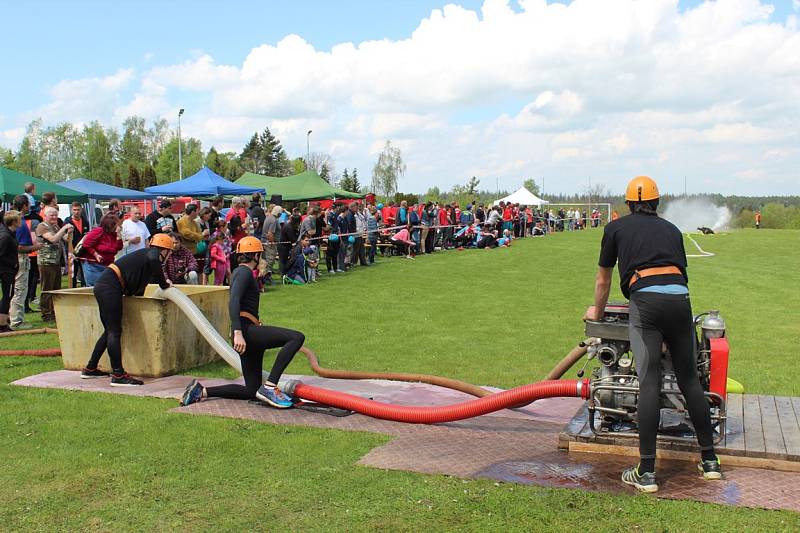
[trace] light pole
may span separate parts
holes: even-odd
[[[310,135],[312,132],[312,130],[308,130],[307,135],[307,149],[306,170],[310,169],[309,168],[310,156]]]
[[[178,145],[179,167],[179,180],[182,180],[182,146],[181,135],[180,118],[184,112],[184,108],[181,108],[178,113]]]

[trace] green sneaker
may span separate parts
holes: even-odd
[[[721,467],[718,457],[716,460],[701,461],[698,465],[698,470],[703,476],[704,480],[718,480],[722,478]]]
[[[656,482],[656,474],[653,472],[647,472],[640,474],[637,467],[632,467],[624,471],[621,478],[624,483],[633,486],[641,492],[650,493],[654,493],[658,491],[658,486]]]

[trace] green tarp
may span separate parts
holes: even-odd
[[[268,197],[272,195],[281,195],[284,201],[302,201],[346,198],[350,199],[363,198],[362,194],[354,193],[333,187],[312,170],[310,170],[293,176],[281,177],[264,176],[248,172],[234,182],[239,185],[264,188]]]
[[[0,167],[0,201],[5,202],[9,202],[13,201],[14,197],[24,193],[24,186],[26,182],[32,182],[35,186],[35,195],[38,199],[44,192],[54,192],[57,198],[60,203],[70,203],[75,201],[86,202],[88,198],[86,194],[66,187],[21,173],[4,167]]]

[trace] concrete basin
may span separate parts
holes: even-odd
[[[123,308],[122,359],[126,371],[135,376],[162,377],[217,360],[220,358],[173,302],[153,296],[159,286],[150,284],[142,297],[123,297]],[[103,329],[96,301],[91,288],[77,288],[52,291],[60,344],[65,369],[78,370],[84,367]],[[194,303],[223,337],[228,338],[230,334],[230,321],[228,311],[229,291],[226,287],[189,285],[176,285]],[[100,369],[110,370],[108,355],[104,354],[100,362]]]

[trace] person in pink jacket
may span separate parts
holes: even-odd
[[[211,269],[214,271],[214,279],[215,285],[222,285],[228,275],[230,268],[228,257],[223,244],[225,236],[221,231],[214,234],[210,250]]]
[[[409,259],[413,259],[411,252],[415,245],[414,241],[411,238],[409,226],[402,229],[392,236],[391,240],[400,253],[404,255]]]
[[[80,253],[86,286],[93,287],[95,282],[114,260],[116,255],[123,248],[123,242],[121,238],[121,226],[119,217],[113,213],[108,213],[102,217],[99,225],[88,232],[84,237]]]

